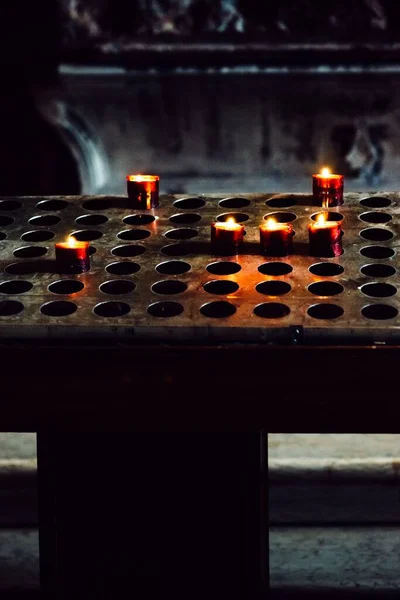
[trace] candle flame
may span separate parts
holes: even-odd
[[[74,248],[76,245],[76,240],[73,236],[69,236],[67,242],[69,247]]]
[[[266,222],[267,229],[272,230],[276,229],[278,224],[275,218],[270,217],[270,218],[267,219]]]
[[[324,177],[328,177],[331,173],[330,169],[325,167],[326,168],[322,168],[321,173],[322,176]]]
[[[225,223],[226,228],[230,229],[234,229],[236,227],[237,223],[236,223],[234,218],[230,217],[230,219],[229,217]]]
[[[323,226],[327,220],[327,214],[325,213],[319,213],[317,216],[316,222],[317,226]]]

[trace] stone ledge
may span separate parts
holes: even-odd
[[[300,527],[271,527],[269,536],[270,552],[270,584],[272,588],[300,588],[304,591],[311,590],[324,592],[328,590],[359,591],[388,591],[400,588],[400,572],[398,568],[398,557],[400,549],[400,527]]]

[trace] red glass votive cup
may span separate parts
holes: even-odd
[[[293,253],[293,238],[294,234],[292,224],[288,223],[278,223],[272,227],[267,223],[260,224],[260,241],[262,253],[268,256],[286,256]]]
[[[238,254],[244,238],[244,226],[238,223],[222,222],[216,222],[211,224],[211,249],[215,254],[224,255]]]
[[[159,205],[159,175],[127,175],[127,182],[128,206],[133,209],[148,210],[155,208]]]
[[[56,266],[59,273],[74,274],[85,272],[90,269],[89,242],[69,241],[67,242],[59,243],[55,243]]]
[[[322,175],[324,174],[313,174],[313,195],[314,205],[329,208],[342,205],[343,204],[344,176],[336,174]]]
[[[320,257],[331,257],[340,256],[343,252],[341,239],[342,235],[341,225],[340,222],[334,221],[325,221],[322,225],[318,225],[318,223],[314,222],[308,225],[309,239],[309,251],[311,256]]]

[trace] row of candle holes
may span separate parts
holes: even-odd
[[[113,200],[101,199],[95,199],[84,201],[81,207],[91,210],[106,210],[115,207],[128,208],[126,199],[113,198]],[[390,206],[391,200],[383,196],[373,196],[360,200],[360,205],[372,208],[384,208]],[[35,205],[39,209],[49,211],[56,211],[68,208],[69,204],[66,200],[43,200]],[[187,198],[174,201],[173,206],[183,209],[195,209],[204,207],[206,202],[201,198]],[[251,204],[251,200],[244,198],[237,197],[233,197],[218,201],[219,206],[227,208],[243,208]],[[287,208],[298,204],[297,199],[290,197],[277,197],[264,201],[266,205],[278,208]],[[16,210],[22,207],[22,202],[15,200],[4,200],[0,202],[0,211],[11,211]]]
[[[188,244],[177,243],[164,246],[159,250],[163,255],[174,257],[187,256],[191,254],[196,254],[196,247],[189,242]],[[125,244],[111,248],[111,253],[115,256],[123,258],[136,257],[146,252],[146,247],[135,244]],[[378,245],[376,246],[366,246],[360,249],[360,254],[368,258],[383,259],[392,257],[395,253],[394,249]],[[48,251],[47,247],[39,246],[24,246],[13,251],[14,256],[18,258],[37,258],[45,255]],[[96,247],[89,246],[89,255],[93,255],[96,251]],[[370,239],[367,241],[377,241],[376,238],[374,240]]]
[[[379,282],[365,283],[358,289],[367,296],[378,298],[389,297],[397,294],[397,288],[391,284]],[[99,285],[99,290],[105,294],[114,295],[128,294],[135,290],[136,284],[132,281],[123,279],[106,281]],[[289,293],[292,287],[288,282],[277,280],[259,282],[254,288],[258,293],[270,296],[280,296]],[[239,284],[231,280],[212,280],[204,283],[203,288],[207,293],[218,295],[226,295],[233,294],[239,290]],[[152,292],[162,295],[171,295],[180,294],[186,291],[188,286],[185,282],[177,280],[165,280],[154,283],[151,287]],[[76,294],[84,289],[84,285],[80,280],[61,279],[50,284],[47,289],[53,293],[65,295]],[[344,291],[344,286],[334,281],[312,282],[307,288],[310,293],[320,296],[332,296],[340,294]],[[8,281],[0,283],[0,293],[8,295],[22,294],[31,290],[33,286],[31,282],[22,280]]]
[[[226,318],[234,315],[237,309],[234,305],[226,301],[216,301],[205,304],[200,308],[200,312],[203,316],[211,318]],[[344,313],[344,309],[336,304],[321,303],[309,307],[307,313],[311,318],[327,320],[340,318]],[[179,303],[170,301],[152,303],[148,306],[147,311],[151,316],[163,318],[178,316],[184,311],[184,307]],[[104,317],[121,317],[127,315],[131,309],[127,303],[111,301],[97,304],[92,310],[96,315]],[[384,304],[372,304],[361,308],[361,314],[366,318],[376,320],[383,320],[395,318],[398,314],[398,310],[392,306]],[[273,302],[257,305],[252,312],[257,316],[263,318],[276,319],[290,315],[290,308],[284,304]],[[40,309],[41,313],[47,316],[56,317],[68,316],[76,312],[77,305],[69,301],[52,301],[42,305]],[[0,301],[0,317],[17,315],[24,310],[24,305],[20,302],[13,300]]]

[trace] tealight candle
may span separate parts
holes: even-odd
[[[129,208],[136,209],[147,210],[158,207],[159,201],[159,175],[127,175],[127,190],[129,202]]]
[[[315,205],[324,207],[325,209],[343,204],[343,195],[344,179],[343,175],[332,174],[328,168],[323,168],[320,174],[313,174],[313,196]]]
[[[215,222],[211,224],[211,242],[212,250],[217,254],[228,255],[237,253],[243,241],[244,235],[244,225],[235,222],[234,218],[228,218],[226,222]]]
[[[67,242],[57,243],[55,245],[56,263],[59,273],[80,273],[90,270],[89,242],[81,241],[77,241],[73,236],[69,236]]]
[[[269,256],[286,256],[292,253],[293,228],[291,223],[279,223],[273,218],[268,218],[265,222],[260,225],[260,242],[263,253]]]
[[[321,213],[317,215],[317,219],[308,225],[309,239],[309,248],[311,256],[328,257],[338,256],[342,254],[341,233],[341,224],[337,221],[326,221],[327,214]]]

